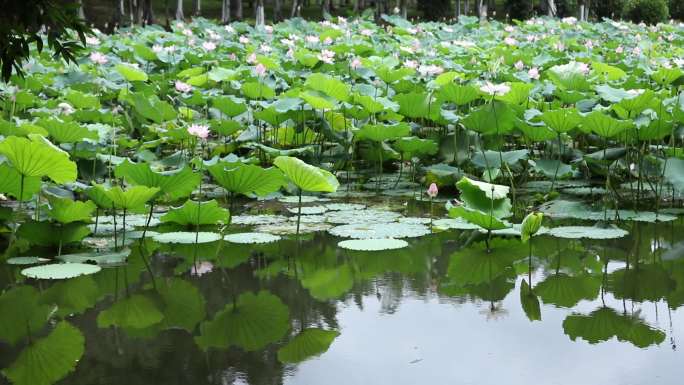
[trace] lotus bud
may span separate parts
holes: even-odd
[[[427,195],[431,198],[435,198],[438,194],[438,188],[436,184],[434,183],[432,183],[429,187],[427,191]]]
[[[534,212],[527,215],[524,219],[521,226],[521,238],[522,242],[527,242],[530,238],[532,236],[538,232],[541,226],[543,218],[543,213]]]

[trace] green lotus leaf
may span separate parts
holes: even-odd
[[[506,224],[493,215],[477,210],[464,207],[463,205],[450,208],[449,212],[449,216],[453,218],[462,218],[469,222],[479,226],[480,227],[487,230],[499,230],[509,228],[510,226]]]
[[[269,168],[265,169],[256,165],[237,163],[239,164],[220,162],[208,168],[209,172],[219,185],[225,189],[233,193],[245,195],[253,194],[259,196],[264,196],[277,191],[287,183],[282,172],[276,168]]]
[[[378,142],[400,138],[410,135],[411,128],[408,124],[403,122],[394,125],[374,124],[366,124],[359,130],[355,132],[355,137],[359,140],[368,140]]]
[[[61,244],[65,245],[71,243],[79,242],[91,233],[87,225],[76,222],[63,225],[58,225],[47,222],[28,221],[21,224],[17,232],[18,236],[29,241],[32,244],[43,246],[51,246]]]
[[[592,239],[611,239],[620,238],[626,236],[628,232],[613,225],[609,227],[589,226],[563,226],[551,228],[547,234],[558,238],[575,239],[581,238]]]
[[[161,222],[171,222],[186,226],[193,225],[228,224],[230,221],[230,212],[226,209],[221,208],[216,200],[212,200],[203,202],[196,202],[188,199],[182,206],[171,208],[165,215],[160,218]]]
[[[179,244],[198,244],[215,242],[222,239],[221,234],[210,232],[172,232],[168,233],[162,233],[154,235],[153,238],[156,242],[162,243]]]
[[[41,181],[40,177],[24,177],[23,193],[22,191],[21,180],[21,174],[15,169],[4,163],[0,163],[0,193],[8,194],[22,201],[30,200],[33,196],[39,192],[41,188]]]
[[[91,201],[81,202],[83,201],[74,201],[68,198],[49,197],[50,206],[51,206],[48,212],[49,217],[61,223],[65,224],[73,222],[89,222],[97,206]]]
[[[610,138],[620,134],[621,133],[632,126],[631,122],[618,120],[607,115],[599,111],[594,111],[583,118],[582,125],[584,130],[593,132],[602,137],[606,138]]]
[[[530,92],[535,85],[531,83],[513,82],[509,84],[511,89],[503,95],[496,96],[496,99],[513,105],[522,105],[527,103],[529,99]]]
[[[173,107],[168,103],[159,99],[156,95],[148,96],[141,93],[133,93],[131,96],[132,100],[132,104],[135,110],[139,115],[156,123],[161,123],[165,121],[173,120],[177,117],[177,113]]]
[[[632,117],[636,117],[646,109],[650,107],[656,97],[656,93],[651,90],[645,90],[636,96],[625,98],[618,102],[618,106],[629,112]]]
[[[289,328],[289,311],[286,305],[276,296],[266,291],[261,291],[256,294],[252,293],[241,294],[236,301],[230,303],[222,310],[215,314],[212,320],[204,321],[200,326],[200,336],[194,338],[196,342],[204,351],[210,348],[227,348],[231,346],[236,346],[248,351],[256,351],[282,338]]]
[[[115,70],[128,81],[147,81],[148,77],[146,73],[139,69],[131,65],[123,64],[123,63],[115,66]]]
[[[55,283],[42,293],[40,303],[48,305],[57,305],[57,314],[62,317],[74,314],[81,314],[88,309],[92,308],[98,301],[100,297],[100,291],[92,276],[87,275]]]
[[[109,308],[101,311],[97,317],[97,325],[101,328],[106,328],[112,326],[120,327],[126,329],[143,329],[162,322],[164,316],[159,310],[153,301],[145,295],[139,294],[134,295],[116,302]]]
[[[574,176],[574,171],[571,165],[566,164],[554,159],[539,159],[534,161],[534,170],[544,175],[549,178],[562,179],[568,178]]]
[[[516,116],[515,112],[505,104],[500,102],[494,102],[486,104],[475,109],[469,114],[461,120],[462,124],[467,128],[484,135],[496,135],[505,134],[511,131],[514,127]]]
[[[262,83],[258,82],[247,82],[242,84],[241,89],[243,95],[250,99],[269,99],[274,98],[276,94],[274,90],[268,86]]]
[[[172,201],[189,196],[200,183],[201,177],[200,173],[193,173],[190,167],[186,166],[181,169],[164,172],[154,172],[148,163],[133,163],[126,159],[115,167],[115,173],[116,177],[125,179],[128,183],[154,188],[159,188],[161,193],[168,197]]]
[[[668,68],[662,67],[657,71],[651,74],[651,78],[661,85],[667,86],[673,83],[683,76],[684,76],[684,71],[676,67]]]
[[[83,355],[85,347],[85,338],[79,330],[66,321],[58,323],[48,336],[42,338],[27,346],[10,366],[2,370],[3,375],[16,385],[52,385],[69,374],[76,366]]]
[[[11,311],[3,311],[3,315],[0,319],[0,341],[4,341],[13,345],[28,336],[29,331],[32,335],[39,333],[48,321],[51,312],[53,308],[46,304],[39,302],[40,295],[37,289],[31,286],[23,285],[8,290],[0,295],[0,308],[5,309],[11,309]]]
[[[335,106],[335,101],[326,95],[322,93],[315,91],[307,91],[300,94],[299,96],[305,101],[313,108],[317,110],[332,110]]]
[[[370,96],[364,95],[354,94],[353,101],[363,107],[365,111],[371,114],[376,114],[383,111],[385,109],[385,105],[379,102],[374,98]]]
[[[484,155],[480,152],[473,155],[472,162],[479,167],[484,169],[488,168],[498,168],[502,167],[501,161],[509,166],[513,166],[522,160],[527,159],[529,155],[529,150],[516,150],[503,152],[491,151],[487,150]]]
[[[124,190],[119,186],[115,186],[107,189],[102,185],[96,185],[92,187],[95,188],[102,189],[107,197],[111,200],[115,208],[128,210],[141,208],[161,190],[157,187],[133,186]]]
[[[62,263],[58,264],[48,264],[26,268],[21,271],[21,274],[27,277],[37,279],[46,279],[53,280],[68,279],[86,275],[94,274],[100,271],[101,267],[89,264],[73,263]]]
[[[414,136],[408,137],[402,135],[402,137],[398,138],[392,145],[396,150],[404,155],[404,159],[409,159],[413,157],[424,155],[435,155],[439,150],[438,143],[431,139],[422,139]]]
[[[556,133],[565,133],[577,127],[582,121],[582,119],[577,110],[568,108],[562,108],[564,109],[549,110],[542,113],[540,118],[546,125]]]
[[[225,96],[212,98],[211,101],[212,106],[228,116],[232,118],[241,114],[248,110],[244,102],[237,101],[231,97]]]
[[[333,330],[327,330],[315,328],[306,329],[301,332],[285,345],[278,350],[277,356],[279,361],[283,363],[298,363],[315,356],[321,355],[322,353],[326,352],[334,340],[340,333]]]
[[[89,94],[84,93],[76,90],[70,89],[65,96],[65,98],[73,107],[83,109],[98,109],[101,107],[100,102],[97,95]]]
[[[358,251],[379,251],[400,249],[408,246],[407,242],[403,240],[388,238],[384,238],[376,239],[370,238],[368,239],[357,239],[347,240],[339,242],[337,246],[344,249]]]
[[[274,161],[274,165],[280,169],[289,179],[295,185],[302,190],[312,192],[335,192],[339,186],[339,182],[335,176],[326,170],[310,165],[297,158],[286,156],[278,156]]]
[[[620,68],[596,61],[591,63],[592,72],[600,77],[601,79],[609,81],[616,81],[621,79],[627,76],[627,73]]]
[[[476,181],[464,176],[456,185],[461,192],[460,198],[464,203],[470,209],[487,213],[491,213],[494,217],[503,218],[510,215],[511,203],[507,196],[509,191],[509,187],[505,186]]]
[[[440,114],[440,106],[438,100],[433,100],[430,94],[419,92],[413,92],[411,93],[395,95],[393,100],[399,104],[399,113],[410,118],[429,118],[435,120]]]
[[[63,122],[56,119],[42,119],[37,122],[37,124],[45,129],[53,140],[57,143],[76,143],[81,142],[87,139],[95,140],[99,139],[98,132],[89,130],[87,127],[82,126],[75,122]]]
[[[453,83],[447,83],[440,88],[437,94],[440,100],[454,103],[458,105],[466,105],[479,98],[481,95],[475,87],[468,85],[460,85]]]
[[[674,158],[667,158],[667,162],[663,173],[665,178],[676,190],[681,192],[684,191],[684,159]]]
[[[321,92],[342,102],[348,101],[350,97],[350,86],[335,78],[321,73],[314,73],[309,75],[306,81],[305,86],[314,90]]]
[[[557,65],[549,69],[546,73],[548,77],[555,85],[564,90],[577,91],[587,91],[591,89],[591,84],[587,79],[582,67],[582,63],[575,62],[571,62],[563,65]]]
[[[36,177],[38,178],[47,177],[57,183],[67,183],[75,181],[77,176],[77,168],[75,163],[69,159],[69,154],[55,146],[42,136],[31,134],[28,139],[19,137],[9,137],[0,142],[0,154],[5,156],[19,173],[25,177]]]
[[[391,68],[386,66],[380,66],[375,69],[376,74],[384,83],[390,84],[400,80],[415,73],[415,70],[407,67],[403,67],[396,69]]]

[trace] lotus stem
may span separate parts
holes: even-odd
[[[297,225],[296,232],[297,236],[299,236],[300,224],[301,215],[302,203],[302,190],[300,187],[299,191],[298,200],[298,208]]]

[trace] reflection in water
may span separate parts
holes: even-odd
[[[251,247],[214,242],[198,245],[162,245],[139,240],[129,246],[132,251],[127,264],[108,268],[97,274],[50,284],[23,281],[16,268],[5,265],[1,274],[0,364],[5,377],[23,385],[50,384],[62,378],[60,384],[273,384],[345,383],[363,383],[379,369],[375,364],[396,367],[396,373],[373,376],[373,383],[411,383],[414,374],[439,383],[454,376],[453,356],[474,364],[457,367],[465,383],[523,383],[521,379],[508,377],[506,373],[522,373],[539,355],[537,351],[562,352],[582,358],[606,353],[602,346],[609,346],[615,363],[601,361],[606,373],[618,373],[619,359],[644,361],[637,368],[641,378],[655,378],[652,383],[665,383],[684,374],[680,366],[664,367],[683,358],[676,345],[684,296],[684,224],[680,221],[664,224],[634,224],[627,238],[607,241],[583,241],[535,237],[532,248],[513,237],[492,240],[489,253],[483,243],[472,242],[470,233],[442,232],[411,241],[411,248],[381,252],[357,252],[338,249],[334,238],[321,234]],[[492,351],[481,350],[488,346],[515,354],[517,362],[497,361],[502,371],[478,375],[478,362],[490,361]],[[615,380],[588,370],[555,382]],[[540,378],[567,370],[562,360],[546,361]],[[526,336],[524,344],[512,337],[517,333]]]

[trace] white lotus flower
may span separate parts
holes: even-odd
[[[480,87],[480,90],[490,95],[495,95],[502,96],[506,94],[511,90],[510,86],[503,84],[494,84],[488,81]]]

